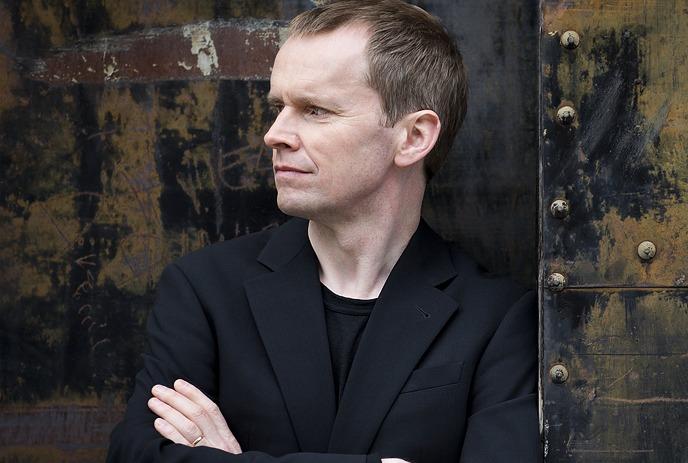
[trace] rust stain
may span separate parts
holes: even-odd
[[[0,40],[3,45],[3,48],[8,47],[11,45],[14,39],[14,30],[13,25],[11,19],[11,15],[7,7],[4,3],[0,3]],[[4,53],[0,51],[0,55],[6,53],[6,49]]]
[[[579,296],[580,309],[586,316],[578,334],[581,344],[576,346],[576,353],[589,355],[600,354],[637,354],[661,356],[665,354],[682,355],[688,351],[688,343],[682,339],[684,330],[688,329],[688,300],[681,300],[681,292],[664,291],[642,292],[627,291],[623,292],[609,291],[605,289]],[[623,378],[629,377],[633,379],[635,374],[642,371],[630,367],[614,375],[608,388]]]
[[[269,174],[269,155],[261,143],[267,117],[264,99],[271,63],[283,34],[283,22],[250,19],[249,12],[279,12],[278,2],[244,2],[240,20],[204,22],[239,4],[161,0],[141,3],[101,0],[77,7],[75,1],[0,3],[0,119],[5,135],[0,141],[3,157],[3,201],[0,207],[0,268],[4,276],[0,302],[9,350],[1,360],[8,379],[0,393],[0,461],[103,461],[109,432],[120,417],[137,366],[136,353],[143,350],[143,329],[162,267],[177,257],[233,234],[248,233],[280,219],[268,202],[271,186],[261,174]],[[256,211],[233,213],[236,204],[257,204]]]
[[[15,70],[14,53],[13,46],[10,35],[13,31],[9,13],[4,5],[0,3],[0,40],[2,44],[0,48],[0,112],[16,105],[17,101],[14,92],[19,83],[19,79]]]
[[[688,208],[685,204],[668,198],[666,202],[665,209],[660,218],[654,211],[646,213],[641,218],[625,217],[614,207],[599,221],[591,221],[591,225],[597,232],[599,240],[596,246],[595,258],[591,260],[588,249],[579,251],[575,260],[569,261],[554,256],[549,263],[549,269],[563,271],[569,276],[571,289],[582,287],[600,286],[600,275],[604,281],[613,282],[615,287],[671,287],[684,288],[688,287],[688,258],[686,254],[688,247]],[[637,256],[637,246],[644,240],[651,240],[657,247],[658,251],[654,258],[649,261],[644,261]]]
[[[53,293],[55,283],[66,283],[64,272],[54,272],[55,266],[66,268],[69,264],[68,253],[71,245],[78,235],[78,224],[74,220],[75,213],[71,194],[54,196],[44,201],[37,201],[27,205],[27,219],[13,218],[3,228],[3,235],[0,255],[9,267],[5,275],[17,292],[12,297],[45,297]],[[25,265],[26,261],[35,263],[32,265]]]
[[[115,154],[111,165],[102,173],[104,189],[100,207],[94,219],[97,223],[116,224],[123,230],[127,230],[120,238],[115,250],[109,258],[102,261],[97,284],[101,286],[111,283],[134,294],[144,294],[157,280],[164,264],[171,257],[164,243],[164,232],[160,217],[159,199],[161,184],[155,164],[157,106],[153,102],[153,91],[140,88],[136,90],[112,88],[104,88],[98,107],[98,126],[108,129],[91,135],[102,139]]]
[[[571,199],[576,219],[561,229],[570,236],[552,238],[567,243],[568,251],[552,257],[550,267],[566,272],[572,287],[596,285],[615,286],[631,285],[686,286],[688,261],[685,255],[688,238],[688,165],[685,161],[686,148],[685,114],[688,109],[688,81],[677,77],[688,72],[688,22],[680,20],[686,15],[680,3],[660,2],[625,2],[623,8],[611,2],[572,2],[544,2],[545,41],[558,41],[558,34],[567,29],[577,30],[581,35],[581,46],[574,50],[566,50],[556,45],[559,55],[555,63],[543,62],[543,71],[546,79],[555,79],[560,97],[579,110],[579,119],[571,132],[574,148],[565,151],[558,164],[558,175],[546,178],[546,183],[559,188],[557,195]],[[642,263],[636,254],[637,245],[644,240],[660,243],[663,252],[648,263]],[[600,237],[596,247],[576,239],[577,235],[590,236],[591,231]],[[545,110],[552,120],[558,101],[550,101]],[[563,146],[564,139],[555,143]]]
[[[218,85],[215,81],[193,81],[175,86],[169,97],[164,93],[168,87],[156,87],[154,96],[155,106],[154,110],[157,114],[157,121],[163,130],[176,133],[183,139],[189,139],[197,130],[209,131],[212,123],[214,105],[217,99]],[[164,104],[159,103],[164,99]]]
[[[61,5],[49,4],[40,0],[29,0],[20,3],[20,14],[22,24],[28,27],[45,29],[47,32],[46,36],[50,39],[51,46],[63,46],[67,40],[61,25]]]
[[[615,461],[619,458],[637,459],[636,454],[648,454],[648,461],[682,461],[688,458],[685,429],[672,425],[688,412],[685,376],[688,347],[685,336],[688,324],[688,172],[685,116],[688,102],[688,27],[686,2],[625,0],[581,0],[565,1],[546,0],[542,3],[543,119],[547,134],[544,138],[543,182],[547,196],[564,197],[572,203],[571,215],[560,222],[544,219],[545,269],[563,271],[569,282],[569,289],[556,296],[545,291],[543,313],[544,367],[558,361],[566,364],[571,376],[564,386],[543,382],[545,441],[549,461]],[[566,99],[579,113],[578,125],[568,130],[551,123],[557,105]],[[580,47],[565,51],[558,43],[560,33],[574,29],[581,37]],[[646,239],[657,245],[657,255],[647,262],[639,259],[637,245]]]
[[[144,2],[136,2],[116,0],[103,0],[102,3],[106,11],[112,27],[118,30],[125,30],[134,27],[155,27],[191,23],[214,18],[213,2],[201,1],[151,0]]]

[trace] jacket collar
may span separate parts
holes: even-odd
[[[395,267],[408,267],[401,270],[410,270],[419,276],[421,280],[433,285],[439,285],[456,276],[456,271],[449,255],[446,243],[430,227],[422,218],[418,227]],[[287,264],[306,246],[311,247],[307,233],[309,221],[301,218],[292,218],[276,229],[273,235],[259,254],[257,260],[274,271]]]
[[[258,257],[258,261],[272,271],[246,282],[245,286],[252,312],[284,397],[301,451],[343,453],[367,453],[381,423],[409,375],[424,353],[457,309],[457,302],[436,287],[457,275],[446,244],[423,220],[394,267],[383,288],[363,334],[349,374],[339,409],[335,410],[334,384],[322,301],[317,258],[307,237],[308,220],[292,219],[277,229]]]
[[[291,261],[298,254],[303,251],[305,246],[310,244],[307,233],[309,221],[301,218],[292,218],[277,228],[272,236],[259,254],[257,260],[271,270],[276,271]]]

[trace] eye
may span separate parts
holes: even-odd
[[[305,108],[305,110],[306,114],[311,116],[320,117],[327,115],[330,112],[322,108],[315,106],[309,106]]]
[[[270,109],[272,113],[275,117],[281,112],[284,107],[284,105],[279,103],[274,103],[270,105]]]

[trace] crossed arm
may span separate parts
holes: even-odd
[[[205,446],[214,448],[234,454],[241,454],[242,450],[240,444],[230,429],[218,406],[197,388],[188,382],[179,379],[174,382],[174,389],[159,385],[155,385],[152,389],[153,396],[148,402],[149,409],[159,417],[154,420],[155,429],[164,437],[178,444],[194,447],[199,446]],[[404,460],[395,458],[383,458],[381,463],[409,463]]]
[[[310,452],[296,452],[275,456],[261,451],[242,449],[216,406],[211,400],[217,375],[212,331],[209,321],[196,293],[185,273],[177,264],[170,264],[163,273],[158,286],[158,296],[147,322],[148,351],[143,355],[143,367],[136,376],[133,394],[129,400],[124,418],[112,431],[107,459],[108,463],[285,463],[364,463],[381,462],[375,454],[330,454]],[[193,379],[196,388],[186,389],[174,380],[178,378]],[[160,402],[153,402],[148,406],[152,389],[156,385],[170,386],[152,395]],[[194,448],[192,444],[202,433],[205,437]],[[232,417],[227,415],[230,425]],[[161,419],[155,424],[156,417]]]

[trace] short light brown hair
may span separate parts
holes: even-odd
[[[467,81],[461,55],[456,45],[439,20],[420,8],[406,3],[401,0],[331,0],[318,2],[316,7],[297,16],[290,23],[289,36],[304,36],[331,31],[346,25],[361,24],[369,28],[371,35],[367,48],[369,70],[367,78],[368,83],[380,96],[385,120],[380,123],[386,126],[392,126],[406,115],[413,112],[426,109],[436,112],[441,122],[441,131],[436,145],[426,158],[424,165],[426,178],[430,179],[438,170],[446,158],[457,132],[462,124],[466,111]]]

